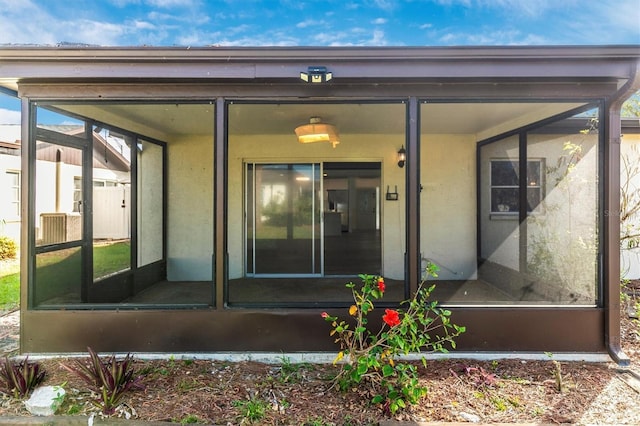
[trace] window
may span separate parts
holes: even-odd
[[[77,176],[74,179],[73,202],[73,212],[82,212],[81,208],[82,206],[82,178]]]
[[[491,213],[517,214],[519,210],[519,163],[517,159],[493,159],[491,162],[490,176],[491,180]],[[541,181],[542,175],[541,170],[542,164],[542,160],[527,160],[527,212],[531,212],[540,204],[541,198],[542,183]]]
[[[9,190],[9,203],[10,207],[9,214],[14,217],[20,217],[21,200],[20,199],[20,172],[14,171],[6,171]]]

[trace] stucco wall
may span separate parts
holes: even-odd
[[[211,135],[178,138],[168,144],[168,162],[167,166],[168,182],[167,277],[173,281],[204,281],[212,279],[213,231],[213,141]]]
[[[142,142],[142,150],[138,154],[138,261],[139,267],[162,259],[163,253],[163,217],[162,213],[163,203],[163,164],[162,147],[152,143]]]
[[[420,245],[423,258],[431,261],[440,266],[437,280],[456,280],[475,279],[477,274],[476,251],[476,164],[475,160],[476,150],[475,135],[441,135],[429,134],[421,136],[421,182],[422,186],[420,216]]]

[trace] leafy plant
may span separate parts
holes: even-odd
[[[435,286],[424,287],[425,281],[421,282],[413,298],[402,303],[407,309],[386,309],[383,315],[381,328],[375,333],[369,330],[368,315],[374,311],[374,300],[382,298],[386,289],[383,277],[367,275],[359,275],[363,285],[358,291],[353,283],[347,283],[346,287],[351,289],[355,303],[349,309],[350,321],[343,321],[323,311],[322,317],[333,326],[330,334],[340,346],[340,351],[335,359],[334,364],[344,360],[341,370],[334,379],[334,383],[343,391],[361,386],[368,386],[373,393],[372,403],[382,404],[385,411],[392,414],[410,404],[415,404],[427,393],[427,389],[419,384],[416,366],[410,363],[396,361],[399,356],[427,351],[448,353],[447,345],[455,349],[455,338],[465,331],[465,327],[453,324],[450,320],[451,312],[438,306],[438,302],[428,300]],[[437,276],[437,267],[429,263],[425,276]],[[422,361],[426,367],[426,361],[423,356]]]
[[[249,399],[232,401],[232,405],[237,408],[238,408],[243,419],[245,419],[251,423],[260,421],[265,417],[267,409],[270,404],[266,401],[261,399],[256,396],[254,396]]]
[[[184,425],[185,424],[190,424],[205,423],[195,415],[191,414],[189,414],[180,420],[180,424]]]
[[[94,351],[89,346],[89,362],[81,360],[77,360],[74,366],[65,366],[66,369],[76,374],[89,385],[90,389],[99,395],[99,400],[92,402],[107,415],[112,414],[121,402],[126,393],[132,390],[142,388],[140,376],[135,376],[135,372],[133,366],[133,357],[129,354],[119,361],[114,354],[103,359]]]
[[[296,383],[301,382],[304,378],[304,370],[310,366],[306,363],[292,363],[288,357],[284,356],[281,359],[281,363],[279,371],[279,381],[282,383]]]
[[[34,388],[44,380],[46,374],[39,362],[30,362],[27,357],[22,360],[11,359],[6,356],[0,363],[0,383],[2,391],[8,394],[12,394],[16,398],[22,398],[29,394]]]

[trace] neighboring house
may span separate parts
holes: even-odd
[[[321,311],[342,312],[351,304],[351,294],[343,285],[361,273],[382,274],[388,285],[379,308],[396,306],[417,288],[427,261],[441,266],[433,298],[453,311],[454,322],[468,326],[457,347],[462,351],[513,351],[607,353],[622,363],[619,322],[620,270],[618,215],[606,214],[619,210],[620,105],[640,87],[638,47],[581,47],[339,48],[0,48],[0,84],[23,99],[27,140],[23,144],[22,217],[22,352],[76,352],[90,346],[97,350],[154,352],[253,351],[334,351]],[[54,154],[75,167],[74,197],[51,208],[56,180],[38,181],[38,176],[52,172]],[[60,241],[47,241],[39,216],[54,209],[79,220],[79,227]],[[102,205],[96,178],[107,172],[119,177],[121,209]],[[98,228],[104,216],[129,224],[126,238],[110,238]],[[106,133],[119,135],[121,154],[130,164],[111,158],[110,145],[99,141]],[[79,126],[74,133],[50,127],[61,122]]]
[[[636,202],[631,205],[637,205],[640,201],[640,118],[628,118],[622,120],[622,132],[623,134],[621,148],[622,155],[621,174],[621,182],[622,190],[627,192],[631,199]],[[637,246],[637,242],[640,238],[636,237],[631,243],[622,244],[621,259],[621,266],[623,276],[628,279],[640,279],[640,247]],[[635,224],[635,230],[640,229],[640,212],[637,212],[629,222]]]
[[[42,144],[38,148],[36,159],[38,172],[35,177],[36,185],[40,193],[35,213],[35,223],[36,241],[41,244],[49,244],[58,243],[81,237],[82,185],[82,167],[80,156],[74,154],[74,150],[67,150],[51,145]],[[130,161],[121,154],[121,138],[107,136],[105,131],[105,135],[95,134],[93,142],[94,155],[93,182],[93,201],[96,208],[93,221],[93,233],[95,239],[105,239],[109,240],[130,238],[130,207],[123,202],[130,192]],[[18,241],[20,233],[21,205],[20,176],[21,172],[20,155],[20,125],[1,125],[0,130],[0,172],[4,178],[3,187],[8,190],[2,198],[0,210],[0,216],[5,222],[2,232]],[[83,131],[82,127],[57,125],[46,128],[69,135],[73,135]],[[12,138],[15,142],[1,142]]]
[[[19,242],[20,232],[21,188],[20,184],[21,178],[20,135],[21,127],[18,125],[0,125],[0,187],[2,191],[0,198],[0,235],[5,235]]]

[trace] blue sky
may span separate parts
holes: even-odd
[[[0,45],[36,45],[82,44],[106,46],[435,46],[476,45],[585,45],[640,44],[640,0],[333,0],[282,0],[278,1],[234,0],[211,1],[197,0],[0,0]],[[0,124],[19,120],[17,101],[0,95]]]

